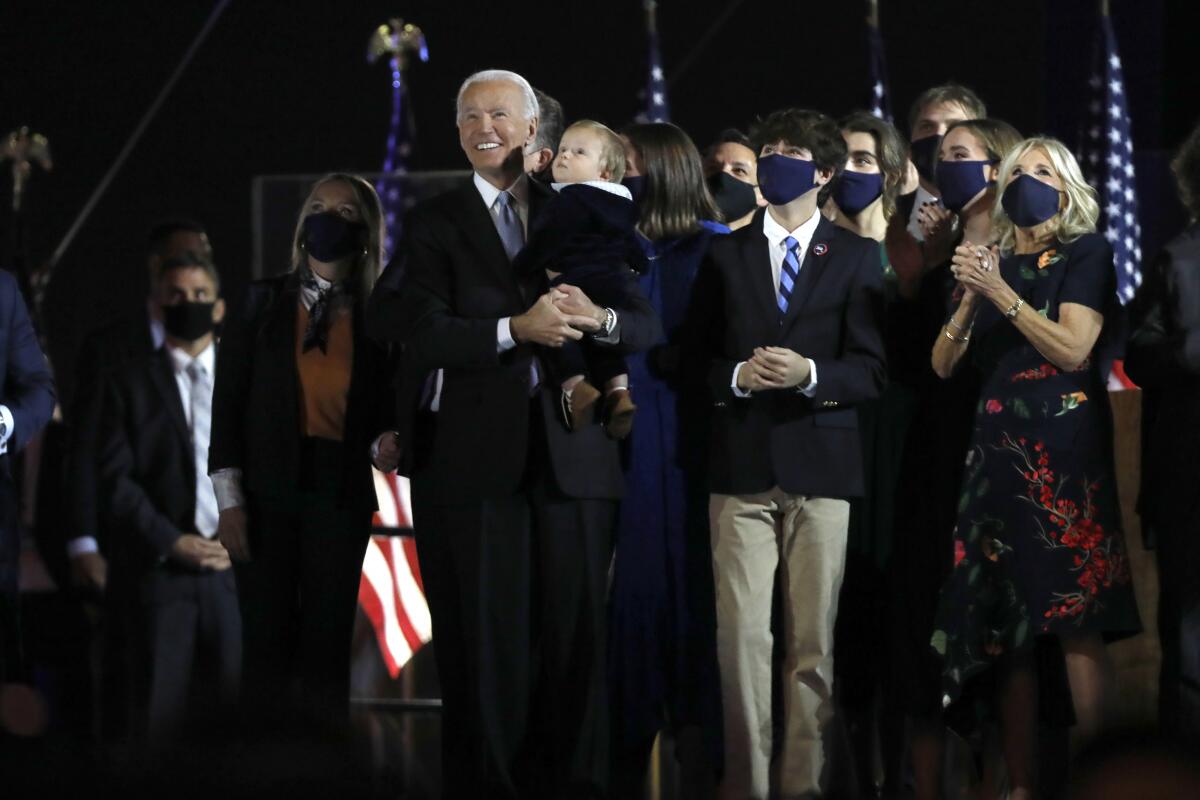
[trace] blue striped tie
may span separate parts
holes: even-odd
[[[784,241],[786,252],[781,266],[778,304],[782,314],[786,314],[798,275],[800,266],[798,241],[789,235]]]

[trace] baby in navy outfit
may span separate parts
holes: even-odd
[[[595,304],[608,308],[624,305],[628,294],[630,269],[643,272],[646,261],[635,230],[639,213],[627,188],[619,183],[625,172],[624,146],[619,136],[605,125],[589,120],[580,120],[565,130],[551,170],[557,195],[547,202],[516,261],[518,270],[545,269],[552,286],[567,284],[580,288]],[[620,439],[629,434],[636,408],[631,398],[624,359],[586,337],[580,341],[568,341],[559,349],[543,348],[542,361],[562,388],[561,403],[564,421],[573,431],[595,421],[597,402],[604,398],[601,419],[609,436]]]

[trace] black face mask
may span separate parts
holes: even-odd
[[[943,136],[933,135],[911,142],[910,147],[911,158],[920,176],[927,182],[931,184],[936,184],[936,171],[937,157]]]
[[[311,215],[304,219],[304,244],[309,254],[319,262],[328,263],[339,261],[361,249],[365,225],[347,220],[335,212],[330,211]]]
[[[757,206],[757,199],[752,185],[740,180],[726,172],[720,172],[711,176],[708,180],[708,185],[716,204],[723,214],[726,222],[737,220],[752,212]]]
[[[201,338],[214,330],[213,310],[214,302],[184,302],[163,307],[163,322],[166,333],[174,339],[191,342]]]

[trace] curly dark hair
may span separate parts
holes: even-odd
[[[1171,163],[1171,169],[1176,181],[1180,200],[1192,221],[1200,221],[1200,124],[1196,125],[1180,147]]]
[[[836,121],[828,115],[818,111],[792,108],[778,110],[758,120],[752,128],[750,136],[756,150],[760,151],[764,145],[782,141],[794,146],[804,148],[810,151],[815,166],[819,169],[840,171],[844,166],[847,156],[846,144]]]

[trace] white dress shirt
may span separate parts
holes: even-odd
[[[7,406],[0,404],[0,420],[3,424],[3,432],[0,436],[0,455],[7,453],[7,443],[13,433],[15,423],[10,410]]]
[[[218,517],[218,505],[213,486],[207,475],[207,456],[210,442],[213,381],[215,374],[215,347],[211,344],[194,358],[182,350],[168,346],[176,382],[184,412],[191,434],[196,481],[195,529],[198,534],[211,539],[216,533]],[[187,370],[194,363],[198,366],[202,375],[199,381],[194,381]],[[195,392],[204,392],[204,397],[196,396]]]
[[[803,270],[807,253],[813,236],[821,218],[820,210],[815,210],[809,219],[793,230],[789,231],[776,220],[769,207],[763,217],[763,235],[767,238],[772,280],[776,295],[776,301],[780,300],[780,278],[783,262],[787,252],[786,238],[790,237],[796,240],[799,259],[797,275]],[[810,367],[809,383],[802,387],[796,387],[797,391],[811,397],[815,392],[817,384],[817,367],[814,361],[806,358]],[[738,362],[733,371],[731,387],[737,397],[749,397],[751,392],[740,389],[737,385],[737,376],[744,362]],[[793,295],[792,302],[800,300]]]

